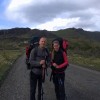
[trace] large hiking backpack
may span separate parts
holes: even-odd
[[[26,48],[26,59],[27,69],[30,69],[29,57],[30,57],[31,50],[39,45],[39,43],[40,37],[32,37],[32,38],[29,42],[29,44]]]
[[[30,41],[30,47],[29,48],[31,53],[31,50],[39,45],[39,43],[40,37],[33,37]]]
[[[54,40],[55,41],[59,41],[60,45],[60,49],[62,50],[62,53],[65,52],[67,56],[68,45],[68,41],[65,39],[61,38],[57,38],[53,40],[52,43],[52,47],[53,45]],[[65,71],[68,65],[60,69],[57,68],[57,69],[52,66],[52,70],[54,70],[58,72],[62,72]]]

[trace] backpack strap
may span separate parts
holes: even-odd
[[[34,58],[35,61],[37,56],[38,51],[38,47],[35,47],[34,50],[34,56],[35,60]]]
[[[45,48],[45,50],[47,54],[47,56],[49,56],[49,52],[47,48]]]

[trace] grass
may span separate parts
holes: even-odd
[[[93,56],[89,56],[87,57],[82,55],[76,54],[70,54],[68,57],[70,63],[76,64],[87,68],[95,70],[100,71],[100,57],[98,57],[98,58]]]
[[[12,64],[13,64],[16,59],[21,55],[21,52],[18,50],[4,50],[6,51],[0,50],[0,86],[1,84],[5,78],[5,77],[10,69]]]

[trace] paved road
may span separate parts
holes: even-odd
[[[66,92],[68,99],[69,100],[100,100],[100,72],[98,72],[86,69],[86,68],[79,67],[74,65],[70,65],[66,71],[66,77],[65,84]],[[26,68],[25,61],[25,55],[24,55],[17,60],[9,74],[7,78],[4,82],[0,89],[0,100],[29,100],[30,95],[29,90],[30,92],[29,81],[29,72]],[[53,82],[49,82],[49,75],[48,77],[47,75],[45,84],[43,84],[44,92],[45,92],[44,96],[44,100],[56,100],[54,91],[54,87],[52,83]],[[49,68],[48,74],[50,75],[50,70]]]

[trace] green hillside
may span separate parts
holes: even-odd
[[[77,38],[76,39],[78,38],[83,39],[87,39],[95,41],[99,41],[100,43],[100,32],[94,32],[86,31],[80,28],[78,29],[73,28],[70,28],[61,30],[55,31],[53,31],[53,33],[58,35],[62,37],[64,37],[68,39],[70,39],[75,38],[73,39]]]

